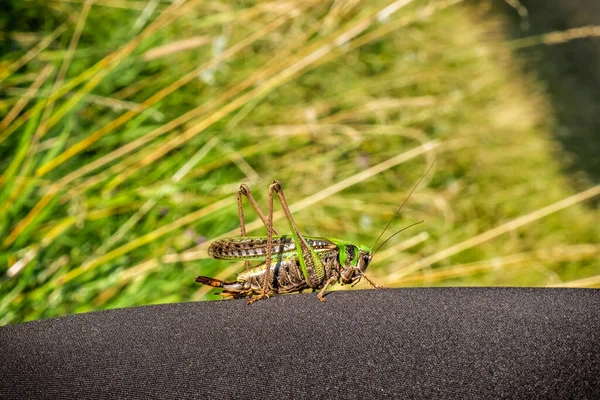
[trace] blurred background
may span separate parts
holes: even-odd
[[[240,234],[235,196],[240,183],[247,182],[264,211],[268,186],[274,178],[281,181],[300,230],[306,235],[339,238],[371,246],[419,179],[423,179],[383,238],[417,221],[425,221],[392,238],[375,256],[368,276],[386,286],[600,286],[600,221],[598,209],[600,167],[598,127],[598,34],[599,10],[572,7],[575,2],[498,2],[447,0],[320,1],[82,0],[3,0],[0,11],[0,325],[94,310],[159,303],[219,299],[212,290],[194,283],[197,274],[232,280],[244,264],[210,260],[205,251],[213,238]],[[266,231],[248,206],[245,211],[251,235],[264,235]],[[288,223],[277,213],[275,226],[288,233]]]

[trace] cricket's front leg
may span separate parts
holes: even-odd
[[[388,287],[381,285],[379,285],[375,283],[371,280],[363,273],[362,276],[363,277],[367,280],[367,282],[373,286],[374,288],[383,289],[388,288]]]

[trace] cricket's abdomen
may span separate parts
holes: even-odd
[[[209,286],[222,288],[223,290],[220,295],[226,298],[250,298],[262,293],[265,278],[266,266],[264,263],[240,274],[236,281],[222,281],[213,278],[201,276],[197,277],[195,281]],[[271,277],[270,281],[266,286],[266,294],[271,295],[294,292],[299,292],[308,288],[300,269],[297,260],[282,260],[271,264]]]
[[[244,260],[265,261],[267,249],[267,237],[248,237],[230,237],[216,240],[209,246],[208,253],[210,257],[221,260]],[[298,257],[295,244],[293,237],[288,236],[273,237],[273,246],[272,251],[273,259],[281,259],[286,260]],[[307,243],[317,252],[330,251],[338,247],[328,240],[319,238],[306,238]]]
[[[298,260],[283,260],[271,262],[271,280],[267,284],[267,289],[270,294],[288,293],[292,291],[301,291],[308,288],[298,262]],[[266,273],[266,266],[264,263],[238,275],[237,281],[243,284],[255,294],[260,293],[263,287]]]

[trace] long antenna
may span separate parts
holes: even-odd
[[[386,239],[382,244],[378,246],[376,250],[373,251],[373,255],[382,247],[392,238],[398,234],[416,225],[420,224],[424,222],[422,219],[421,221],[417,222],[414,223],[407,226],[396,232]]]
[[[434,160],[425,173],[419,180],[402,203],[398,209],[395,214],[390,220],[375,242],[371,248],[374,248],[377,243],[381,238],[385,232],[389,227],[393,221],[398,215],[402,209],[405,204],[422,181],[427,175],[430,171],[435,163]],[[392,235],[392,236],[403,231],[404,229]],[[414,224],[408,227],[415,225]]]

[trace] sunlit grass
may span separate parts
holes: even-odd
[[[509,49],[518,45],[495,35],[496,23],[458,1],[332,2],[300,1],[247,3],[161,2],[151,11],[138,1],[54,1],[49,8],[65,21],[48,32],[36,32],[37,41],[2,57],[1,86],[6,95],[0,101],[0,222],[3,274],[0,283],[0,323],[8,323],[105,308],[217,298],[192,280],[199,274],[231,279],[242,267],[205,258],[210,239],[238,233],[235,193],[241,181],[248,183],[264,208],[267,185],[275,178],[282,182],[298,224],[307,235],[336,237],[371,245],[416,182],[434,161],[433,167],[390,229],[389,234],[415,221],[425,221],[391,240],[376,256],[370,275],[383,285],[557,285],[600,286],[598,211],[583,202],[600,194],[598,186],[577,194],[568,177],[561,173],[561,154],[549,137],[554,124],[542,91],[532,77],[524,76]],[[256,218],[248,225],[255,235],[265,232]],[[280,231],[288,228],[279,211],[275,216]]]

